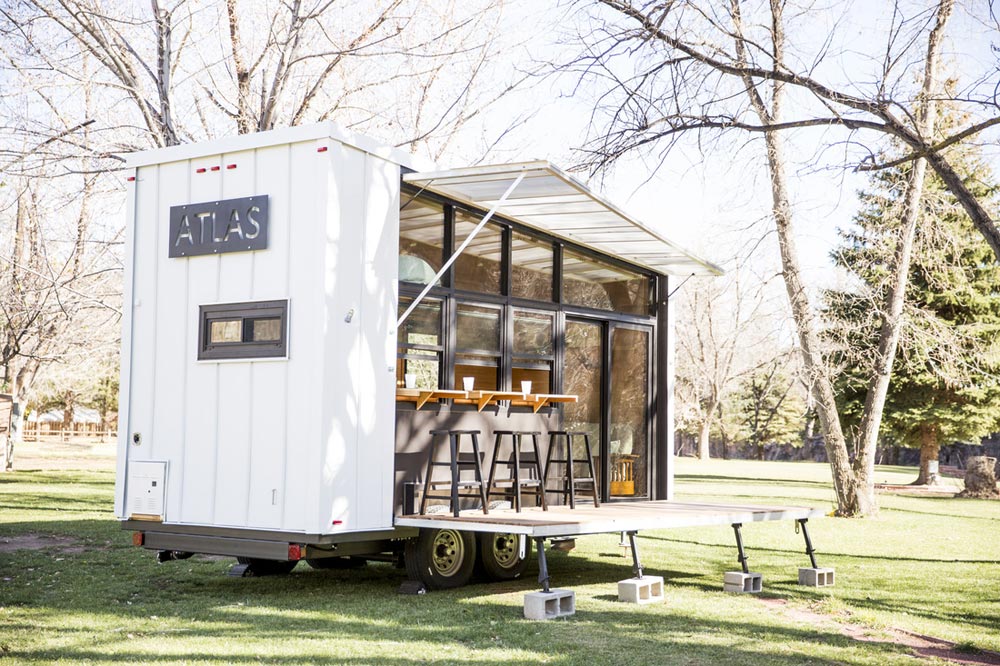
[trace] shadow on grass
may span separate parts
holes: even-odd
[[[830,481],[819,481],[791,479],[753,477],[738,477],[708,474],[676,474],[674,478],[678,485],[678,490],[684,490],[684,483],[707,483],[725,485],[740,485],[750,483],[769,485],[778,485],[798,487],[816,487],[828,490],[830,486]]]
[[[997,564],[999,560],[935,559],[894,555],[890,556],[849,553],[830,551],[817,548],[816,553],[818,557],[828,556],[833,557],[882,561],[899,561],[950,564],[986,564],[993,565]],[[695,545],[701,547],[732,550],[736,551],[735,541],[732,545],[708,543],[694,540],[649,535],[645,534],[641,538],[671,543]],[[786,549],[755,546],[745,542],[745,546],[748,553],[759,552],[778,553],[791,555],[796,554],[801,557],[806,557],[804,549]]]
[[[530,622],[520,618],[520,605],[482,603],[491,587],[475,586],[417,597],[400,597],[392,587],[401,578],[386,567],[378,567],[391,575],[356,577],[346,572],[313,572],[274,579],[220,579],[201,584],[181,582],[169,589],[178,611],[148,603],[126,611],[137,615],[127,632],[134,645],[123,649],[120,630],[95,637],[92,629],[82,629],[80,641],[37,650],[6,649],[4,656],[40,664],[60,660],[105,663],[155,663],[173,661],[237,664],[252,663],[380,664],[455,663],[482,665],[499,663],[612,663],[619,656],[634,664],[662,664],[672,655],[693,663],[720,664],[764,663],[779,666],[807,663],[825,665],[852,663],[857,643],[836,631],[820,628],[690,617],[680,613],[626,611],[617,609],[583,610],[564,621]],[[902,653],[893,645],[865,644],[865,657],[876,662]],[[85,610],[68,605],[50,604],[42,608],[55,615]],[[255,654],[245,649],[249,640],[265,649],[282,646],[279,654]],[[37,632],[38,622],[7,623],[12,631]],[[834,660],[815,655],[818,645],[844,651]],[[213,644],[213,649],[185,647],[189,641]],[[524,654],[489,654],[490,650],[519,651]],[[220,592],[234,602],[220,607]],[[341,654],[345,650],[363,651],[363,656]],[[455,655],[457,647],[471,651],[468,655]],[[147,640],[161,636],[151,650]],[[771,642],[776,650],[761,648]],[[338,584],[349,588],[338,593]]]
[[[946,518],[952,518],[964,520],[985,520],[989,521],[1000,522],[1000,517],[984,516],[979,516],[955,513],[946,513],[930,511],[920,511],[912,509],[892,507],[882,507],[881,510],[886,511],[932,516]],[[953,502],[955,498],[943,497],[928,497],[919,499],[926,502],[942,501]],[[992,500],[970,500],[962,498],[956,501],[968,501],[995,502],[998,513],[1000,513],[1000,501]]]

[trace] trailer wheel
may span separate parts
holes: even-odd
[[[241,564],[245,564],[249,565],[246,575],[255,576],[267,576],[288,574],[294,569],[298,562],[295,560],[273,560],[242,557],[237,557],[237,561]]]
[[[318,570],[341,569],[351,569],[364,567],[368,562],[365,558],[348,556],[336,556],[334,557],[310,558],[305,560],[310,567]]]
[[[404,558],[408,575],[413,579],[421,581],[428,589],[445,589],[459,587],[466,584],[471,579],[476,559],[476,541],[471,533],[450,529],[428,529],[422,528],[417,538],[406,540]]]
[[[509,581],[521,577],[527,568],[530,559],[532,547],[531,540],[523,535],[508,533],[480,533],[478,537],[479,557],[482,568],[488,578],[495,581]],[[524,539],[524,556],[521,558],[521,544]]]

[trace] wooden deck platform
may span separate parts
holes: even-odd
[[[825,511],[807,507],[745,505],[671,501],[603,502],[598,509],[585,500],[579,500],[575,510],[565,506],[550,506],[548,512],[536,507],[524,508],[520,514],[511,509],[493,509],[485,516],[481,510],[465,510],[457,518],[450,514],[408,515],[396,517],[395,525],[399,527],[435,528],[449,528],[478,532],[502,532],[528,535],[533,538],[543,538],[708,525],[806,519],[825,515]]]

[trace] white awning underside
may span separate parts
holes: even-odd
[[[433,172],[415,172],[404,175],[403,180],[421,189],[486,210],[493,208],[516,178],[523,173],[524,179],[504,202],[497,207],[497,214],[524,225],[663,274],[674,275],[721,275],[722,269],[684,249],[629,216],[577,181],[546,161],[531,162],[472,167]]]

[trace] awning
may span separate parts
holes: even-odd
[[[625,213],[547,161],[530,162],[460,168],[443,171],[410,173],[403,176],[403,180],[421,189],[486,210],[496,208],[497,214],[526,226],[667,275],[721,275],[722,269],[684,249]],[[503,195],[521,174],[525,177],[504,202]]]

